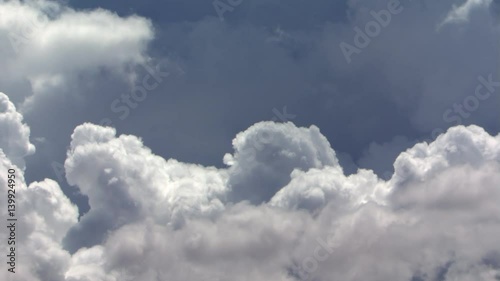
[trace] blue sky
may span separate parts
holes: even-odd
[[[388,265],[404,246],[385,245],[396,233],[384,223],[395,223],[416,246],[442,241],[414,234],[416,225],[410,223],[433,216],[435,207],[453,229],[465,209],[475,214],[468,226],[484,227],[474,237],[488,242],[499,225],[480,225],[482,216],[497,209],[485,210],[478,205],[493,206],[481,192],[495,199],[498,194],[489,177],[497,177],[500,89],[499,1],[495,0],[354,0],[280,1],[276,0],[59,1],[0,1],[0,60],[2,64],[0,117],[2,165],[14,165],[22,172],[28,198],[50,193],[44,202],[57,202],[51,210],[32,208],[25,218],[44,217],[39,229],[54,227],[54,233],[43,233],[58,248],[56,257],[38,257],[56,269],[53,275],[31,267],[19,280],[86,280],[81,272],[89,269],[89,280],[166,280],[199,279],[201,272],[213,272],[214,280],[239,279],[251,267],[250,279],[307,280],[293,268],[297,262],[302,270],[315,246],[308,241],[336,232],[333,225],[320,226],[322,221],[334,221],[341,231],[338,240],[345,244],[351,231],[362,240],[366,231],[378,233],[374,246]],[[311,274],[318,280],[326,280],[331,273],[350,281],[373,275],[388,280],[466,280],[494,280],[498,274],[498,252],[466,245],[467,232],[442,250],[464,253],[464,260],[434,253],[428,263],[416,255],[404,255],[404,263],[394,272],[383,266],[377,271],[369,261],[357,276],[339,267],[318,266]],[[110,237],[120,241],[147,224],[155,233],[195,247],[191,249],[162,247],[150,257],[174,259],[165,252],[179,253],[197,272],[151,265],[151,270],[127,270],[127,263],[145,258],[145,241],[120,254]],[[284,242],[276,245],[277,257],[262,251],[277,268],[258,263],[259,251],[251,252],[264,233],[230,241],[227,250],[211,228],[246,233],[237,226],[243,221]],[[342,246],[324,263],[336,263],[342,255],[359,255],[369,250],[366,245],[357,250]],[[457,172],[470,187],[484,187],[473,196],[462,186],[453,194]],[[250,256],[247,267],[234,266],[228,257],[238,257],[237,250]],[[432,220],[422,226],[430,236],[439,223]],[[300,219],[302,225],[276,226],[277,222]],[[207,236],[205,244],[178,237]],[[377,221],[363,231],[363,219]],[[224,278],[215,272],[233,267]],[[360,223],[349,228],[344,222],[351,219]],[[495,260],[496,267],[476,260]],[[118,259],[119,255],[131,255],[130,261]],[[267,215],[274,224],[259,221]],[[93,262],[81,264],[87,254]],[[65,218],[50,213],[69,213]],[[445,269],[449,277],[436,273]],[[217,257],[208,263],[209,253]]]
[[[111,82],[109,78],[90,73],[81,76],[74,82],[85,84],[89,80],[97,84],[88,88],[84,104],[72,100],[83,114],[73,114],[66,126],[50,129],[54,119],[61,119],[62,115],[55,116],[73,106],[62,102],[50,102],[36,109],[50,116],[42,121],[33,113],[33,122],[45,123],[33,129],[34,134],[53,139],[48,143],[67,146],[69,134],[77,124],[84,121],[97,122],[104,118],[111,118],[119,132],[140,135],[148,146],[160,155],[194,163],[222,166],[221,155],[231,151],[231,141],[235,134],[258,122],[275,118],[274,109],[282,111],[285,106],[295,117],[292,121],[301,126],[318,125],[338,152],[345,153],[347,161],[359,162],[371,143],[390,143],[395,136],[409,138],[408,148],[415,140],[432,137],[434,128],[444,129],[456,123],[443,120],[443,112],[473,92],[479,75],[496,74],[498,41],[483,25],[485,20],[482,13],[491,14],[492,8],[479,10],[471,8],[469,25],[459,21],[447,24],[439,33],[435,29],[450,11],[452,2],[441,1],[433,4],[402,2],[403,13],[393,15],[390,21],[360,54],[353,54],[351,64],[347,63],[339,44],[343,42],[354,44],[355,27],[363,28],[374,17],[366,10],[387,7],[387,1],[369,2],[315,1],[306,4],[302,1],[289,1],[285,6],[279,1],[243,2],[224,14],[221,22],[213,5],[207,2],[154,1],[133,3],[74,1],[69,5],[82,9],[104,8],[123,16],[137,14],[151,21],[155,35],[145,46],[148,56],[158,61],[165,58],[172,60],[171,71],[175,72],[150,93],[148,97],[123,120],[117,118],[117,113],[109,112],[111,101],[130,91],[122,81]],[[494,96],[467,118],[460,118],[460,124],[479,124],[495,134],[498,130],[495,106],[498,97]],[[47,150],[59,150],[58,157],[34,161],[64,161],[65,151],[48,146]],[[135,71],[146,73],[140,66]],[[33,174],[33,179],[45,176]],[[48,110],[60,106],[61,110]]]

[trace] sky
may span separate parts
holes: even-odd
[[[0,220],[8,222],[9,171],[15,170],[16,222],[15,273],[9,271],[10,231],[0,231],[4,260],[0,264],[0,280],[40,281],[205,280],[213,281],[240,280],[323,281],[337,280],[432,281],[500,281],[500,110],[500,0],[279,0],[50,1],[46,0],[0,1],[0,194]]]

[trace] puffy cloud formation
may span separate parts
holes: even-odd
[[[6,56],[6,63],[11,71],[9,75],[18,78],[28,77],[35,86],[52,81],[59,81],[60,77],[72,72],[87,70],[92,70],[96,71],[98,67],[120,67],[127,63],[142,61],[146,45],[153,37],[152,25],[148,20],[135,16],[124,18],[105,10],[77,11],[53,1],[2,1],[1,5],[2,17],[0,21],[0,32],[9,39],[12,48],[7,48],[2,52],[2,56]]]
[[[259,123],[240,134],[234,139],[235,156],[226,156],[226,162],[232,165],[227,169],[210,171],[231,179],[234,167],[240,161],[251,167],[263,166],[274,167],[273,163],[291,155],[300,159],[314,159],[315,151],[329,151],[330,165],[303,167],[300,161],[294,162],[289,182],[281,187],[269,202],[258,205],[220,200],[223,204],[217,213],[189,212],[182,225],[168,224],[173,218],[165,211],[173,208],[163,196],[151,194],[151,189],[168,190],[183,178],[165,176],[161,182],[159,175],[173,173],[157,163],[169,163],[154,155],[133,136],[115,136],[113,129],[86,124],[76,128],[66,164],[69,180],[78,185],[92,198],[99,197],[108,202],[113,222],[120,221],[98,245],[80,249],[73,256],[67,280],[86,280],[87,273],[99,280],[189,280],[251,280],[269,278],[280,280],[328,280],[333,275],[345,280],[465,280],[469,278],[494,281],[500,274],[500,248],[496,242],[500,229],[499,189],[497,183],[500,178],[500,136],[493,137],[477,126],[453,128],[430,144],[420,143],[400,155],[395,163],[395,174],[389,181],[381,180],[369,170],[359,170],[355,175],[345,176],[335,160],[333,150],[324,146],[323,138],[316,128],[298,128],[291,124]],[[185,185],[183,189],[173,188],[172,192],[203,199],[177,201],[179,210],[190,210],[198,203],[199,209],[210,209],[205,206],[214,192],[206,177],[191,175],[189,180],[203,184],[206,189],[193,189],[194,184]],[[138,203],[126,211],[123,206],[115,207],[113,195],[103,195],[111,186],[81,183],[75,178],[109,181],[116,177],[115,198],[123,198],[124,192]],[[270,133],[260,149],[278,151],[275,157],[257,158],[258,150],[243,152],[253,146],[246,141],[265,133]],[[230,183],[221,181],[217,183],[220,199],[229,192],[239,192],[223,188]],[[248,182],[245,187],[256,193],[269,193]],[[178,169],[189,171],[189,165],[176,163]],[[147,205],[151,211],[142,213],[139,221],[137,214]],[[113,167],[121,162],[122,167],[131,166],[128,171]],[[129,184],[142,179],[144,185]],[[312,136],[319,142],[308,142]],[[208,171],[199,166],[199,173]],[[149,184],[142,175],[148,175]],[[108,168],[100,165],[110,163]]]
[[[500,159],[500,147],[498,143],[498,137],[492,137],[480,127],[474,126],[470,126],[465,129],[459,126],[449,129],[447,133],[439,137],[433,142],[429,144],[425,143],[420,143],[416,145],[411,149],[403,153],[396,159],[395,166],[395,173],[392,180],[401,185],[405,182],[413,179],[426,180],[433,177],[444,170],[454,167],[468,165],[477,169],[481,168],[485,163],[498,162]]]
[[[153,36],[151,22],[138,16],[122,17],[104,10],[77,11],[59,3],[47,1],[1,1],[0,6],[0,58],[7,73],[0,78],[2,88],[15,90],[10,99],[0,93],[0,170],[16,169],[17,223],[17,274],[8,273],[6,262],[0,262],[0,280],[39,281],[204,280],[344,280],[431,281],[474,280],[495,281],[500,279],[500,188],[500,135],[492,136],[478,126],[455,126],[430,143],[419,143],[399,154],[412,141],[398,138],[383,142],[384,132],[366,152],[358,162],[377,163],[377,158],[398,154],[392,176],[385,181],[366,168],[346,176],[325,134],[315,126],[305,128],[289,123],[259,122],[237,135],[233,142],[234,152],[224,155],[224,169],[186,163],[156,155],[136,136],[117,133],[116,129],[81,122],[95,118],[87,109],[104,104],[100,109],[110,111],[105,92],[117,93],[139,77],[128,67],[146,60],[146,49]],[[313,2],[302,10],[303,2],[294,0],[284,16],[273,12],[280,1],[250,1],[245,24],[234,26],[211,19],[173,24],[163,31],[169,48],[180,49],[192,71],[188,85],[164,83],[159,90],[178,95],[155,101],[142,116],[151,116],[159,124],[179,111],[197,115],[178,115],[171,126],[181,128],[195,123],[208,132],[206,140],[218,141],[219,132],[207,124],[245,124],[234,111],[260,104],[277,104],[291,96],[290,103],[312,105],[313,111],[302,111],[300,116],[321,116],[322,128],[353,142],[370,136],[389,120],[401,129],[412,123],[417,130],[428,131],[443,123],[470,123],[477,120],[489,125],[494,119],[497,82],[485,82],[498,64],[492,59],[498,50],[497,1],[485,0],[402,1],[403,9],[349,64],[338,47],[341,42],[353,43],[355,29],[373,20],[373,12],[387,7],[387,1],[347,1],[347,18],[333,23],[323,6],[329,0]],[[24,177],[24,157],[34,152],[29,130],[13,104],[21,104],[32,128],[58,139],[57,145],[67,145],[62,139],[72,137],[64,166],[68,182],[89,199],[90,211],[81,214],[56,182],[46,179],[28,184]],[[473,101],[477,85],[491,92],[488,102],[481,101],[465,113],[456,111],[454,102]],[[0,194],[8,194],[6,177],[0,177]],[[301,20],[315,15],[313,20],[297,23],[293,11],[300,11]],[[147,118],[129,122],[146,130]],[[408,111],[410,116],[386,115],[379,113]],[[169,138],[158,138],[167,151]],[[305,92],[319,93],[311,97],[297,97]],[[6,200],[0,200],[0,209],[7,210]],[[1,231],[0,241],[6,241],[8,233]],[[171,128],[164,133],[169,137],[175,131]],[[0,217],[5,222],[8,216],[4,211]],[[157,117],[167,110],[166,119]]]
[[[478,126],[454,127],[431,143],[419,143],[399,155],[394,164],[394,176],[386,181],[379,178],[371,171],[362,169],[347,177],[337,162],[334,151],[316,127],[300,128],[290,123],[257,123],[234,138],[235,153],[224,156],[229,168],[220,169],[164,159],[145,147],[140,138],[130,135],[117,135],[115,129],[86,123],[74,129],[65,165],[68,182],[89,197],[90,211],[77,221],[78,211],[54,181],[48,179],[25,186],[21,169],[18,176],[19,210],[19,271],[14,280],[116,281],[121,280],[250,280],[262,279],[284,280],[330,280],[331,276],[344,280],[476,280],[495,281],[500,277],[500,247],[497,242],[500,231],[500,136],[491,136]],[[252,202],[253,198],[267,198],[271,192],[249,180],[240,182],[240,189],[232,189],[231,178],[266,178],[265,169],[275,171],[284,181],[266,201]],[[2,153],[1,169],[17,167]],[[3,177],[0,187],[5,194],[8,185]],[[2,276],[8,279],[6,265],[2,264]]]
[[[35,149],[34,145],[29,142],[30,130],[28,126],[22,123],[23,119],[22,115],[16,111],[16,107],[14,105],[4,93],[0,92],[0,130],[2,133],[0,136],[0,147],[5,155],[17,166],[22,169],[24,169],[24,162],[23,157],[34,153]]]
[[[352,54],[350,65],[338,45],[344,42],[355,46],[356,28],[365,29],[366,25],[377,21],[372,14],[387,8],[388,0],[372,1],[316,0],[305,6],[300,0],[290,0],[286,6],[279,1],[247,1],[224,14],[225,22],[220,22],[211,2],[191,0],[185,6],[174,0],[145,2],[69,1],[71,5],[89,7],[83,10],[52,1],[4,1],[0,3],[0,55],[5,71],[0,80],[1,91],[9,92],[31,126],[33,136],[48,140],[38,147],[36,176],[26,176],[37,179],[49,173],[43,163],[55,161],[62,164],[65,154],[59,147],[68,145],[68,137],[76,126],[89,121],[96,123],[109,117],[118,131],[143,136],[158,155],[209,165],[220,165],[220,155],[229,151],[231,137],[257,121],[270,119],[273,109],[286,105],[297,116],[294,122],[301,124],[316,124],[339,151],[351,154],[355,162],[380,174],[393,164],[393,157],[383,155],[369,161],[357,161],[370,142],[389,143],[394,135],[406,136],[411,140],[430,136],[435,128],[439,133],[456,124],[478,124],[490,130],[498,130],[497,92],[497,83],[480,89],[487,101],[475,99],[475,89],[480,85],[479,76],[497,81],[498,55],[498,1],[424,0],[413,1],[401,0],[402,12],[391,16],[391,20],[357,53]],[[144,76],[131,70],[131,66],[146,60],[148,56],[169,57],[174,54],[186,71],[181,78],[172,75],[151,92],[149,98],[129,112],[126,126],[110,107],[112,102],[131,91],[130,81],[140,81]],[[152,19],[137,16],[122,16],[92,6],[113,7],[122,15],[137,12]],[[11,37],[19,39],[19,52],[13,50]],[[396,156],[401,150],[388,147],[386,151],[393,151]],[[381,169],[375,166],[379,162],[385,163]]]
[[[52,115],[65,111],[70,107],[74,108],[87,103],[93,98],[88,89],[96,83],[97,77],[106,76],[107,79],[115,81],[115,85],[131,86],[136,80],[136,66],[149,60],[146,52],[149,44],[154,37],[153,25],[149,20],[138,16],[121,17],[114,13],[101,9],[78,11],[58,1],[37,0],[19,1],[0,1],[0,58],[6,70],[0,78],[0,84],[4,89],[9,89],[9,94],[16,102],[27,117],[35,119],[35,124],[44,126],[43,131],[48,132],[55,120],[62,120]],[[52,112],[57,103],[63,107]],[[71,131],[77,124],[71,124]],[[50,134],[42,136],[48,138]]]
[[[327,167],[322,169],[312,169],[306,172],[295,170],[291,175],[292,179],[290,183],[282,188],[272,199],[270,204],[288,209],[304,209],[314,211],[328,204],[334,205],[340,209],[353,209],[371,201],[383,204],[384,196],[387,190],[386,186],[380,183],[376,175],[371,170],[358,170],[358,173],[346,177],[339,168],[333,167]]]
[[[63,166],[65,151],[58,148],[67,146],[69,137],[75,126],[89,120],[97,122],[107,116],[103,115],[102,111],[110,112],[110,105],[116,94],[126,92],[137,79],[137,66],[149,60],[147,50],[155,34],[150,20],[134,15],[122,17],[115,13],[101,9],[76,10],[68,6],[67,2],[39,0],[22,1],[0,1],[0,60],[3,68],[0,78],[0,91],[8,92],[11,100],[23,114],[26,122],[30,124],[33,139],[38,141],[38,153],[29,158],[28,166],[34,163],[37,167],[29,170],[26,175],[31,180],[38,180],[53,174],[51,164],[56,163]],[[73,200],[77,197],[64,181],[59,180],[66,194],[70,194]],[[20,160],[11,158],[21,166]],[[77,204],[82,205],[81,199]]]
[[[24,179],[23,163],[23,157],[34,151],[34,147],[29,140],[29,127],[22,123],[22,115],[18,113],[6,95],[0,93],[2,112],[0,122],[2,133],[0,145],[0,168],[3,172],[4,176],[0,178],[0,192],[4,197],[0,202],[0,207],[5,211],[0,214],[0,219],[5,222],[10,217],[7,211],[7,194],[14,194],[14,198],[16,225],[15,243],[4,248],[16,247],[16,258],[15,273],[7,272],[7,263],[3,261],[0,267],[0,275],[2,280],[64,280],[64,274],[69,264],[70,254],[62,248],[62,240],[69,228],[78,222],[78,211],[76,207],[61,190],[57,183],[49,179],[39,182],[34,182],[27,186]],[[10,184],[14,186],[15,193],[7,191],[12,189],[8,186],[7,170],[14,170],[15,182]],[[0,239],[6,243],[11,236],[9,231],[0,231]]]
[[[124,135],[117,137],[114,129],[85,123],[75,129],[65,166],[68,183],[79,187],[80,192],[89,198],[90,211],[82,217],[80,224],[70,231],[67,241],[69,248],[76,250],[83,245],[88,246],[102,242],[103,236],[109,231],[131,222],[152,218],[159,223],[170,225],[175,228],[183,224],[184,220],[190,216],[213,217],[224,209],[223,201],[226,190],[227,173],[218,171],[214,168],[182,163],[173,159],[167,160],[153,154],[137,137]]]
[[[312,168],[321,168],[327,166],[338,166],[338,161],[334,152],[326,138],[322,135],[317,127],[313,126],[307,129],[295,127],[292,123],[278,124],[271,122],[263,122],[254,125],[247,130],[237,135],[233,141],[234,155],[226,154],[224,158],[225,163],[231,166],[228,184],[232,191],[231,197],[233,201],[248,200],[255,204],[267,201],[282,187],[290,181],[290,173],[295,169],[306,171]]]

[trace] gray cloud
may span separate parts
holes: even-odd
[[[345,176],[336,161],[335,154],[317,128],[297,128],[291,123],[283,124],[268,122],[257,124],[234,138],[235,154],[224,158],[230,167],[224,170],[163,159],[144,146],[139,138],[129,135],[117,135],[113,128],[84,124],[74,130],[65,165],[67,179],[89,197],[91,210],[77,223],[77,209],[63,193],[57,183],[49,179],[26,186],[20,169],[18,190],[23,199],[18,203],[23,210],[19,218],[25,229],[18,239],[26,247],[20,250],[22,272],[19,280],[155,280],[159,279],[184,280],[188,278],[198,280],[244,280],[270,278],[281,280],[328,279],[332,274],[346,280],[372,279],[379,280],[454,280],[468,278],[480,280],[495,280],[500,272],[497,237],[500,232],[498,202],[500,195],[497,184],[500,176],[500,135],[492,136],[478,126],[454,127],[431,143],[419,143],[397,157],[394,176],[386,182],[368,170],[359,170],[355,175]],[[243,163],[249,167],[271,166],[279,159],[288,159],[296,169],[290,173],[291,182],[282,186],[270,202],[256,205],[246,202],[236,203],[225,200],[234,166]],[[254,144],[281,152],[282,156],[275,158],[255,157],[259,151],[248,152]],[[316,166],[305,166],[290,160],[295,158],[318,162]],[[4,169],[15,167],[2,151],[1,164]],[[260,145],[256,137],[266,131],[272,138]],[[70,245],[62,246],[64,235],[72,237]],[[1,178],[0,186],[6,193],[7,183]],[[255,193],[267,194],[268,190],[254,189]],[[91,231],[96,239],[89,242]],[[250,180],[246,188],[254,188]],[[17,136],[13,133],[6,138]]]
[[[34,145],[30,143],[29,139],[30,131],[29,127],[23,123],[23,116],[17,112],[16,108],[14,105],[5,94],[0,92],[0,130],[3,134],[0,138],[0,146],[2,149],[4,154],[11,159],[14,164],[22,169],[25,169],[24,157],[34,153],[35,149]]]
[[[387,8],[388,1],[289,1],[244,1],[220,21],[210,1],[169,1],[159,5],[130,3],[132,8],[105,1],[101,5],[119,13],[95,8],[96,2],[87,2],[84,10],[53,1],[5,1],[0,3],[0,59],[4,62],[0,79],[0,100],[0,169],[17,168],[20,217],[18,280],[110,281],[115,280],[330,280],[333,276],[341,280],[496,280],[500,279],[499,216],[499,149],[497,93],[498,43],[497,1],[478,0],[400,1],[403,9],[348,62],[338,45],[343,42],[354,44],[357,28],[364,29],[374,18],[373,13]],[[134,99],[126,117],[111,107],[117,100],[122,107],[147,78],[155,75],[147,68],[168,60],[168,77],[147,91],[147,99]],[[286,107],[294,116],[293,123],[259,122],[275,118],[273,109]],[[6,195],[8,183],[0,177],[0,192]],[[7,280],[6,263],[0,263],[1,278]],[[103,120],[111,121],[110,127],[95,125]],[[55,162],[64,173],[51,171]],[[0,240],[5,241],[7,235],[0,231]],[[364,169],[355,170],[354,162]]]
[[[278,124],[271,122],[263,122],[253,126],[244,132],[237,135],[233,142],[235,153],[225,155],[224,160],[226,164],[230,165],[228,184],[232,190],[230,197],[232,201],[248,200],[255,204],[268,201],[282,187],[290,181],[290,173],[295,169],[306,171],[312,168],[321,168],[327,166],[338,166],[338,161],[326,138],[320,133],[318,127],[312,126],[308,129],[297,128],[292,123]]]

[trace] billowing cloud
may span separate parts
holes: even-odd
[[[67,269],[70,254],[62,248],[61,243],[65,234],[70,227],[77,223],[78,211],[76,207],[64,194],[57,183],[49,179],[39,182],[34,182],[28,185],[25,183],[23,166],[17,166],[23,163],[23,157],[34,151],[34,147],[29,140],[29,127],[22,123],[22,115],[17,111],[6,95],[0,94],[2,109],[0,124],[2,128],[2,140],[0,144],[0,168],[5,174],[0,180],[0,192],[5,196],[5,200],[0,200],[0,206],[4,211],[0,216],[1,220],[7,223],[7,231],[0,232],[0,237],[6,244],[5,249],[9,251],[4,256],[10,255],[16,258],[7,257],[0,267],[1,271],[0,275],[3,280],[64,280],[63,274]],[[16,219],[16,221],[7,221],[7,219]],[[16,248],[11,252],[11,247]],[[8,271],[10,269],[16,273]]]
[[[154,36],[151,23],[146,19],[135,16],[124,18],[105,10],[100,9],[89,11],[76,11],[57,2],[45,1],[1,1],[0,6],[0,11],[2,15],[0,22],[0,33],[3,45],[0,57],[8,71],[1,79],[2,84],[7,86],[27,80],[31,85],[32,95],[18,93],[27,100],[24,105],[25,110],[36,110],[41,102],[36,99],[42,99],[41,95],[67,95],[66,91],[71,88],[70,84],[74,83],[74,78],[83,74],[97,74],[104,70],[122,75],[126,79],[132,80],[130,66],[144,61],[147,45]],[[77,93],[73,93],[73,98],[82,99]],[[51,97],[42,97],[46,100]]]
[[[329,204],[334,205],[341,210],[356,208],[368,202],[372,201],[383,204],[384,197],[387,192],[387,188],[379,182],[378,178],[372,171],[364,170],[360,170],[355,174],[349,176],[345,176],[340,169],[331,167],[320,169],[312,169],[306,172],[296,170],[291,174],[292,180],[289,184],[283,187],[272,199],[270,204],[284,208],[291,209],[304,209],[314,211]]]
[[[7,1],[1,3],[2,19],[0,23],[0,32],[9,39],[12,48],[7,48],[2,52],[11,77],[20,79],[29,78],[34,85],[35,90],[47,83],[56,82],[66,75],[79,71],[97,71],[99,67],[105,67],[110,69],[123,67],[126,63],[140,62],[143,57],[147,44],[153,37],[152,25],[148,20],[135,16],[124,18],[105,10],[77,11],[53,1]]]
[[[25,259],[17,265],[24,268],[20,280],[112,281],[117,280],[250,280],[270,278],[277,280],[327,280],[332,276],[351,281],[362,279],[387,280],[496,280],[500,273],[500,249],[497,240],[500,229],[500,190],[497,184],[500,179],[500,136],[491,136],[478,126],[454,127],[431,143],[419,143],[398,156],[394,164],[395,174],[386,182],[369,170],[360,170],[346,177],[336,159],[334,151],[316,127],[300,128],[290,123],[263,122],[255,125],[237,135],[233,142],[235,153],[224,157],[229,167],[222,169],[184,163],[154,155],[136,136],[117,135],[114,128],[83,123],[74,130],[65,165],[68,182],[88,196],[91,209],[77,222],[78,211],[52,179],[31,183],[27,188],[20,170],[18,191],[20,212],[18,242],[23,246],[17,254]],[[263,189],[249,181],[245,183],[246,193],[264,199],[272,193],[270,200],[254,202],[248,196],[234,201],[231,193],[241,191],[231,189],[231,177],[243,172],[250,178],[266,177],[261,168],[268,168],[286,166],[279,174],[288,179],[273,191]],[[2,168],[14,167],[7,157],[2,155]],[[3,178],[0,186],[6,193],[7,185]]]
[[[347,177],[331,157],[331,165],[305,168],[296,163],[296,169],[290,173],[290,182],[282,186],[269,203],[258,204],[223,202],[225,207],[216,214],[208,217],[202,213],[190,214],[178,227],[158,219],[161,209],[153,210],[139,221],[133,218],[118,226],[98,245],[81,249],[73,255],[72,266],[68,272],[68,280],[84,280],[85,271],[99,280],[164,280],[202,280],[250,280],[266,278],[281,280],[328,280],[332,276],[338,276],[345,280],[371,279],[378,280],[461,280],[465,278],[494,281],[500,274],[500,249],[496,241],[500,231],[498,202],[500,194],[497,183],[500,178],[500,136],[491,136],[478,126],[459,126],[451,129],[432,143],[419,143],[400,155],[396,160],[394,177],[387,181],[380,179],[369,170],[361,170]],[[82,153],[92,154],[99,147],[108,152],[119,147],[111,143],[118,141],[130,151],[147,151],[138,140],[130,136],[115,136],[113,129],[84,124],[75,130],[73,139],[78,148],[72,147],[69,156],[83,162],[75,167],[67,161],[67,168],[98,166],[100,171],[105,171],[97,158],[86,158]],[[263,150],[289,151],[292,147],[279,132],[287,130],[289,138],[300,140],[304,133],[319,132],[312,128],[298,128],[291,124],[276,124],[267,122],[255,125],[235,138],[234,143],[236,148],[263,132],[274,133],[275,138],[261,144]],[[252,167],[272,164],[277,158],[256,158],[254,153],[236,153],[237,157],[225,156],[226,163],[234,165],[225,170],[213,170],[213,173],[230,174],[237,161],[243,161]],[[154,164],[156,157],[150,154],[142,155],[151,164],[145,165],[131,153],[126,153],[135,167],[145,167],[135,173],[136,178],[153,167],[162,168]],[[165,202],[161,196],[148,196],[149,206],[154,206],[154,202]],[[311,149],[295,150],[296,156],[308,157]],[[323,141],[309,144],[316,150],[325,149]],[[172,182],[165,180],[157,188],[169,190]],[[210,196],[212,191],[199,189],[197,196]],[[149,193],[147,185],[134,187],[138,191]],[[149,173],[150,186],[154,186],[156,175]],[[132,194],[131,186],[122,184],[120,188]],[[270,191],[247,186],[255,193]],[[204,178],[193,176],[191,180],[204,182]],[[127,180],[130,172],[120,176]],[[145,199],[136,193],[139,202]],[[103,163],[112,162],[101,157]],[[163,204],[165,210],[170,208],[168,204]]]
[[[185,218],[193,215],[211,217],[224,209],[223,201],[226,190],[227,174],[214,168],[182,163],[172,159],[166,160],[152,153],[137,137],[124,135],[117,137],[114,128],[85,124],[75,129],[65,165],[67,179],[69,184],[78,186],[80,192],[89,198],[90,211],[82,217],[80,223],[71,230],[67,239],[68,247],[75,250],[83,245],[90,246],[101,242],[107,232],[125,224],[150,218],[160,223],[171,225],[175,228],[183,224]]]
[[[40,180],[47,176],[54,176],[51,165],[57,163],[62,166],[65,151],[57,148],[67,146],[68,137],[76,126],[88,120],[98,108],[110,111],[110,104],[115,97],[110,94],[128,89],[136,80],[136,66],[148,60],[147,48],[154,37],[154,29],[150,20],[137,16],[121,17],[115,13],[102,9],[76,10],[58,1],[0,1],[0,59],[3,69],[0,79],[0,91],[8,92],[11,100],[19,109],[30,124],[32,136],[39,141],[39,152],[28,159],[28,166],[34,163],[38,167],[27,172],[27,177],[33,180]],[[66,187],[65,193],[77,198],[58,177],[58,181]],[[89,104],[97,100],[100,107]],[[107,116],[101,116],[95,122]]]
[[[34,153],[35,149],[34,145],[30,143],[29,137],[30,135],[30,130],[28,126],[22,123],[23,119],[22,115],[18,113],[14,105],[5,94],[0,92],[0,130],[2,134],[0,137],[0,147],[5,155],[16,165],[22,169],[24,169],[24,157]]]
[[[0,85],[23,111],[35,137],[47,139],[29,164],[38,166],[28,176],[38,180],[52,171],[43,162],[64,162],[64,152],[58,148],[68,146],[70,132],[79,124],[109,119],[118,131],[142,136],[156,154],[185,161],[222,166],[221,155],[231,150],[231,137],[256,122],[273,118],[273,111],[286,105],[296,116],[295,122],[304,126],[315,124],[339,151],[349,153],[357,164],[370,143],[389,143],[395,135],[407,137],[410,142],[422,138],[433,138],[451,126],[462,124],[478,124],[493,132],[498,129],[498,112],[494,106],[498,101],[498,84],[483,85],[485,80],[497,81],[498,33],[497,15],[492,12],[497,1],[426,0],[412,1],[400,0],[402,11],[392,15],[365,47],[356,46],[357,27],[364,32],[367,24],[377,22],[374,13],[382,17],[390,1],[314,1],[307,5],[295,0],[284,6],[280,1],[243,1],[224,15],[225,21],[221,22],[212,4],[201,1],[191,1],[181,4],[172,0],[122,4],[109,1],[70,1],[71,7],[58,2],[44,1],[2,2],[1,40],[0,56],[7,70],[0,80]],[[168,58],[175,57],[183,67],[182,76],[171,75],[150,92],[147,100],[131,108],[125,123],[110,105],[116,101],[123,107],[125,98],[146,75],[133,66],[146,61],[148,57]],[[343,41],[361,50],[354,54],[350,65],[339,46]],[[13,51],[9,37],[13,34],[22,35],[20,52]],[[445,19],[460,10],[466,20],[450,21],[438,28]],[[386,167],[393,162],[392,155],[379,160]],[[98,6],[113,8],[119,15],[107,10],[91,8]],[[379,169],[372,164],[360,166],[373,169],[381,176]],[[480,85],[479,99],[474,92]]]
[[[224,158],[225,164],[230,165],[228,186],[232,189],[231,199],[236,201],[245,200],[255,203],[259,203],[267,201],[282,187],[290,181],[290,173],[295,169],[306,171],[312,168],[321,168],[327,166],[339,167],[335,153],[326,138],[322,135],[317,127],[313,126],[309,128],[298,128],[291,123],[279,124],[272,122],[262,122],[237,135],[233,141],[234,155],[226,154]]]
[[[492,134],[498,129],[497,82],[498,20],[497,1],[486,0],[400,1],[316,1],[306,4],[293,0],[285,9],[280,1],[242,2],[221,22],[208,1],[186,19],[164,21],[156,42],[152,21],[138,15],[122,16],[103,9],[78,10],[55,1],[0,1],[0,60],[4,63],[0,86],[9,96],[0,93],[0,170],[16,169],[16,274],[8,273],[9,263],[0,262],[0,280],[41,281],[202,280],[279,280],[283,281],[338,280],[432,281],[474,280],[495,281],[500,279],[500,186],[500,135]],[[183,76],[159,82],[149,93],[156,96],[131,105],[126,100],[139,83],[154,76],[146,63],[152,53],[165,58],[175,53],[188,71]],[[64,162],[67,191],[52,179],[26,180],[28,173],[49,174],[42,171],[51,165],[39,159],[56,155]],[[130,109],[126,127],[118,115],[108,127],[92,124],[115,113],[109,105],[116,101]],[[88,198],[89,211],[78,209],[70,198],[75,191]],[[23,163],[36,151],[29,138],[37,139],[37,168]],[[345,42],[359,49],[347,58],[339,46]],[[364,168],[354,171],[340,165],[351,158]],[[5,176],[0,177],[0,194],[8,194],[9,183]],[[287,122],[289,115],[278,110],[289,104],[295,123]],[[332,18],[326,8],[336,7],[343,16]],[[256,122],[272,115],[284,123]],[[381,32],[361,34],[378,23]],[[0,241],[7,241],[10,232],[0,232]],[[188,163],[176,158],[205,159]],[[340,163],[333,147],[343,151]],[[0,209],[7,210],[6,200],[0,200]],[[207,166],[204,162],[221,163],[219,167]],[[0,219],[6,222],[8,214],[3,212]],[[209,7],[211,15],[199,14]]]

